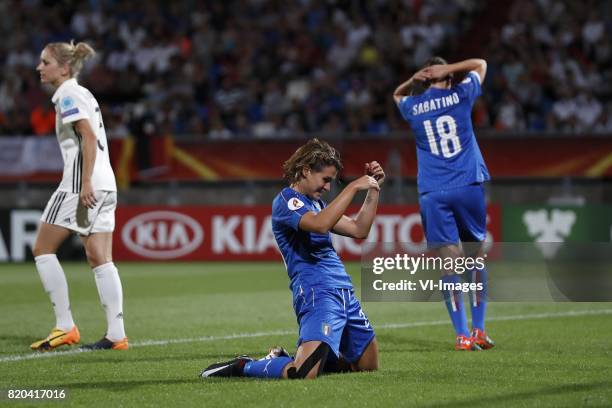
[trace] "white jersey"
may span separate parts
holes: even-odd
[[[94,191],[117,191],[114,173],[110,164],[108,145],[100,109],[96,100],[89,90],[79,85],[75,78],[64,81],[53,95],[52,101],[55,105],[56,115],[56,132],[64,162],[63,178],[57,190],[72,193],[79,193],[81,189],[83,168],[82,137],[74,127],[74,122],[81,119],[88,119],[91,127],[97,139],[97,149],[92,178],[92,186]]]

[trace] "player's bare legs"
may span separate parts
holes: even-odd
[[[101,233],[96,233],[86,236],[81,237],[85,249],[88,262],[91,267],[94,268],[107,263],[112,262],[112,232],[99,232]]]
[[[338,360],[336,368],[336,372],[342,373],[346,372],[369,371],[376,371],[379,367],[379,356],[377,342],[375,338],[374,338],[363,353],[357,363],[350,363],[341,356]]]
[[[484,254],[484,242],[464,242],[463,244],[462,242],[463,249],[463,253],[468,257],[482,257]]]
[[[41,255],[51,254],[55,254],[57,250],[64,240],[70,236],[71,231],[62,227],[44,222],[41,222],[32,252],[34,257],[37,257]]]
[[[440,248],[439,251],[441,257],[445,258],[447,257],[454,258],[463,256],[463,252],[459,246],[457,245],[447,245]]]
[[[34,350],[51,350],[62,345],[76,344],[81,338],[72,316],[70,306],[67,281],[63,270],[56,256],[56,251],[62,243],[71,233],[68,229],[47,223],[41,222],[33,250],[37,270],[46,293],[48,294],[53,306],[56,319],[55,327],[46,338],[33,343],[30,347]]]
[[[377,342],[375,337],[370,343],[356,364],[351,364],[353,371],[374,371],[378,370],[379,366],[379,355]]]
[[[298,348],[293,362],[286,367],[284,371],[283,377],[287,379],[287,371],[291,368],[300,369],[304,364],[308,358],[312,356],[315,351],[323,342],[317,341],[309,341],[301,344]],[[322,363],[320,360],[313,365],[311,370],[307,373],[306,378],[315,378],[322,369]]]
[[[330,353],[329,347],[319,341],[309,341],[301,344],[296,353],[294,361],[285,367],[282,378],[303,378],[312,379],[317,377],[322,372],[327,356],[316,355],[322,343]],[[339,361],[339,371],[349,371],[342,368],[349,367],[351,371],[377,371],[379,366],[379,356],[377,342],[374,337],[356,363],[348,363],[341,357]],[[295,373],[301,373],[305,377],[295,377]],[[294,374],[288,374],[293,370]]]
[[[104,337],[100,341],[84,346],[84,348],[91,349],[128,349],[128,342],[125,332],[123,321],[123,295],[121,282],[117,269],[112,261],[112,232],[99,232],[81,238],[84,245],[88,261],[94,273],[99,296],[107,318],[107,330]]]
[[[288,364],[284,367],[282,378],[292,378],[315,379],[321,372],[329,351],[329,347],[325,344],[319,341],[309,341],[301,344],[298,348],[294,361]]]
[[[301,344],[296,353],[295,360],[284,368],[282,378],[300,378],[313,379],[322,373],[327,355],[323,356],[316,354],[319,349],[323,343],[319,341],[311,341]],[[374,338],[356,363],[350,363],[350,371],[374,371],[378,370],[379,364],[379,358],[377,342]],[[348,363],[341,358],[341,366]],[[296,374],[301,372],[303,376],[296,377]],[[340,369],[340,371],[349,371]],[[289,373],[293,371],[293,375]]]
[[[240,377],[245,376],[249,377],[295,379],[313,379],[324,372],[328,356],[332,351],[326,343],[319,341],[310,341],[302,343],[299,347],[293,360],[284,349],[280,348],[273,349],[269,355],[259,360],[254,360],[246,356],[241,356],[229,361],[211,365],[202,371],[201,377]],[[374,371],[378,369],[379,363],[377,341],[373,339],[356,363],[349,364],[341,357],[338,361],[338,366],[332,372],[367,371]]]

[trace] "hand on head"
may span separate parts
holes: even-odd
[[[439,65],[435,65],[429,66],[418,72],[422,72],[422,76],[426,78],[426,80],[434,81],[439,81],[445,79],[450,73],[448,70],[448,65]]]
[[[423,82],[430,80],[429,74],[428,74],[426,70],[428,68],[425,68],[420,70],[413,75],[414,80],[420,81]]]

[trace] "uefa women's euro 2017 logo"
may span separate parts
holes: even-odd
[[[61,117],[64,118],[79,113],[79,109],[78,108],[75,104],[75,102],[72,97],[68,96],[67,96],[60,101],[60,105]]]
[[[74,106],[74,101],[70,96],[66,96],[68,97],[63,98],[60,103],[62,110],[65,110],[70,108]]]
[[[293,211],[297,210],[304,206],[304,203],[300,200],[298,198],[292,197],[288,202],[288,208]]]

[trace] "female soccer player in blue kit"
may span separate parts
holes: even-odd
[[[481,92],[481,85],[485,78],[487,65],[483,59],[468,59],[451,65],[438,56],[429,60],[422,69],[396,88],[393,97],[403,117],[410,125],[415,136],[417,149],[419,204],[425,234],[429,248],[437,248],[441,257],[464,257],[460,242],[482,243],[486,237],[486,210],[483,183],[490,178],[472,128],[471,114],[472,106]],[[486,267],[465,272],[470,281],[483,283],[483,290],[471,293],[472,331],[469,331],[461,291],[442,291],[456,334],[456,350],[488,349],[494,346],[494,342],[485,334],[484,327],[488,280]],[[442,277],[443,283],[459,283],[460,276],[450,271]],[[412,92],[417,82],[426,86],[426,91],[417,95]],[[468,72],[460,83],[453,85],[453,74]],[[481,244],[465,256],[482,256]]]
[[[293,379],[314,378],[323,372],[378,370],[378,350],[374,332],[355,295],[351,280],[332,245],[330,232],[356,238],[367,238],[377,210],[380,186],[386,177],[382,168],[376,161],[365,164],[365,175],[352,182],[329,204],[321,200],[322,193],[330,191],[331,183],[342,167],[339,155],[328,143],[313,138],[296,151],[283,165],[284,175],[289,184],[274,199],[272,209],[272,222],[273,232],[286,266],[293,295],[293,305],[299,326],[298,348],[294,359],[282,348],[273,349],[268,356],[260,360],[253,360],[245,356],[226,362],[214,364],[202,371],[201,377],[222,377],[241,376],[265,378],[286,378]],[[356,218],[350,218],[344,214],[357,192],[367,190],[367,195]]]

